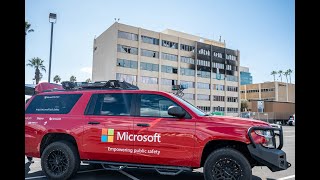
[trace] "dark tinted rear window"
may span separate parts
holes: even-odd
[[[59,94],[57,95],[39,95],[34,98],[27,108],[25,113],[28,114],[66,114],[70,112],[70,111],[81,96],[81,94]]]

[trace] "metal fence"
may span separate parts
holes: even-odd
[[[282,124],[282,125],[286,124],[289,119],[289,117],[293,115],[293,113],[289,112],[263,112],[265,113],[257,112],[241,112],[240,115],[240,117],[254,119],[265,121],[271,123]]]

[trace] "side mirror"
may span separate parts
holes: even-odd
[[[168,109],[168,114],[176,117],[181,118],[185,117],[186,113],[185,110],[180,107],[176,106],[170,106]]]

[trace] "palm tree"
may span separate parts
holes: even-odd
[[[53,78],[53,82],[54,81],[57,83],[61,81],[61,79],[59,75],[57,75]]]
[[[73,82],[77,81],[75,76],[72,75],[70,78],[70,81]]]
[[[289,74],[287,70],[286,72],[282,73],[284,74],[286,78],[286,82],[288,83],[288,76]]]
[[[272,71],[271,74],[272,75],[274,76],[274,83],[275,81],[275,75],[278,73],[276,71]]]
[[[44,60],[43,60],[38,57],[34,58],[32,58],[27,65],[28,66],[33,67],[35,70],[35,75],[34,80],[36,80],[36,84],[38,84],[42,77],[42,73],[39,71],[42,70],[45,72],[46,72],[46,69],[44,65],[43,64]]]
[[[281,80],[282,83],[282,77],[283,71],[281,70],[279,70],[278,73]]]
[[[86,82],[89,82],[87,83],[91,82],[91,80],[89,77],[87,80],[86,78]]]
[[[34,32],[34,30],[29,28],[31,27],[31,23],[30,25],[26,20],[25,23],[25,35],[26,37],[27,33],[32,32]]]
[[[290,80],[290,84],[291,82],[291,73],[294,72],[290,69],[287,70]]]

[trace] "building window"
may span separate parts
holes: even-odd
[[[227,91],[238,92],[238,87],[234,86],[227,86]]]
[[[225,108],[223,107],[217,106],[219,107],[213,107],[213,111],[217,111],[224,112]]]
[[[210,78],[210,72],[204,71],[203,71],[198,70],[197,73],[198,78],[199,77],[206,78]]]
[[[117,66],[129,68],[137,69],[137,61],[128,60],[124,59],[117,59]]]
[[[214,57],[223,58],[222,53],[214,52],[213,51],[213,55]]]
[[[227,81],[231,81],[238,82],[238,77],[236,76],[229,75],[225,76],[228,77],[226,79]]]
[[[182,44],[180,44],[180,50],[189,51],[190,51],[194,52],[195,47],[193,46]]]
[[[161,80],[161,84],[164,85],[177,85],[177,80],[168,79],[162,78]]]
[[[154,58],[159,58],[159,52],[155,51],[148,50],[142,49],[141,50],[141,56],[153,57]]]
[[[226,54],[226,59],[236,61],[236,56],[232,55],[230,55]]]
[[[141,76],[141,82],[145,84],[158,84],[158,78],[153,77]]]
[[[240,93],[245,93],[245,91],[243,90],[241,90]]]
[[[213,101],[225,101],[225,98],[226,97],[222,96],[213,95]]]
[[[180,81],[181,86],[183,84],[187,85],[188,88],[195,88],[195,82],[187,81]]]
[[[224,91],[224,85],[218,84],[213,84],[213,89],[219,91]]]
[[[182,57],[180,57],[181,62],[187,63],[190,64],[195,64],[195,60],[193,58],[189,57],[180,56]]]
[[[133,33],[124,32],[122,31],[118,31],[118,38],[121,38],[131,40],[138,41],[138,35]]]
[[[227,102],[238,102],[238,97],[227,97]]]
[[[203,100],[210,101],[210,95],[202,94],[198,94],[197,96],[197,100]]]
[[[180,68],[180,74],[182,75],[191,76],[195,76],[195,70],[187,68]]]
[[[232,108],[228,107],[227,110],[228,113],[238,113],[238,108]]]
[[[162,53],[162,59],[174,61],[177,61],[178,60],[178,56],[176,55],[164,53]]]
[[[162,46],[175,49],[178,49],[178,43],[173,42],[165,40],[162,40]]]
[[[213,68],[222,69],[224,69],[224,64],[220,63],[213,62]]]
[[[157,64],[155,64],[142,62],[140,64],[140,68],[141,70],[156,71],[158,72],[159,70],[159,65]]]
[[[183,98],[189,100],[194,100],[195,98],[195,94],[188,93],[184,93]]]
[[[259,89],[251,89],[246,91],[248,92],[246,93],[258,93],[259,91]]]
[[[137,55],[138,53],[138,49],[136,48],[123,45],[118,44],[117,49],[118,52],[126,53],[131,54]]]
[[[274,88],[265,88],[261,89],[261,92],[273,92],[274,90]]]
[[[163,65],[161,67],[161,72],[170,73],[177,74],[178,73],[178,69],[175,67]]]
[[[132,84],[135,82],[137,82],[137,76],[135,75],[130,75],[126,74],[116,73],[116,80],[123,81],[125,81]]]
[[[205,56],[210,56],[210,50],[204,49],[199,49],[198,52],[198,54],[207,55]]]
[[[204,83],[198,82],[197,84],[197,88],[202,89],[210,89],[210,84],[208,83]]]
[[[206,66],[206,67],[210,67],[210,61],[202,60],[201,59],[197,59],[197,65]]]
[[[210,111],[210,107],[206,106],[197,106],[199,109],[206,113],[209,113]]]
[[[159,45],[159,39],[150,37],[144,36],[141,35],[142,42],[156,45]]]

